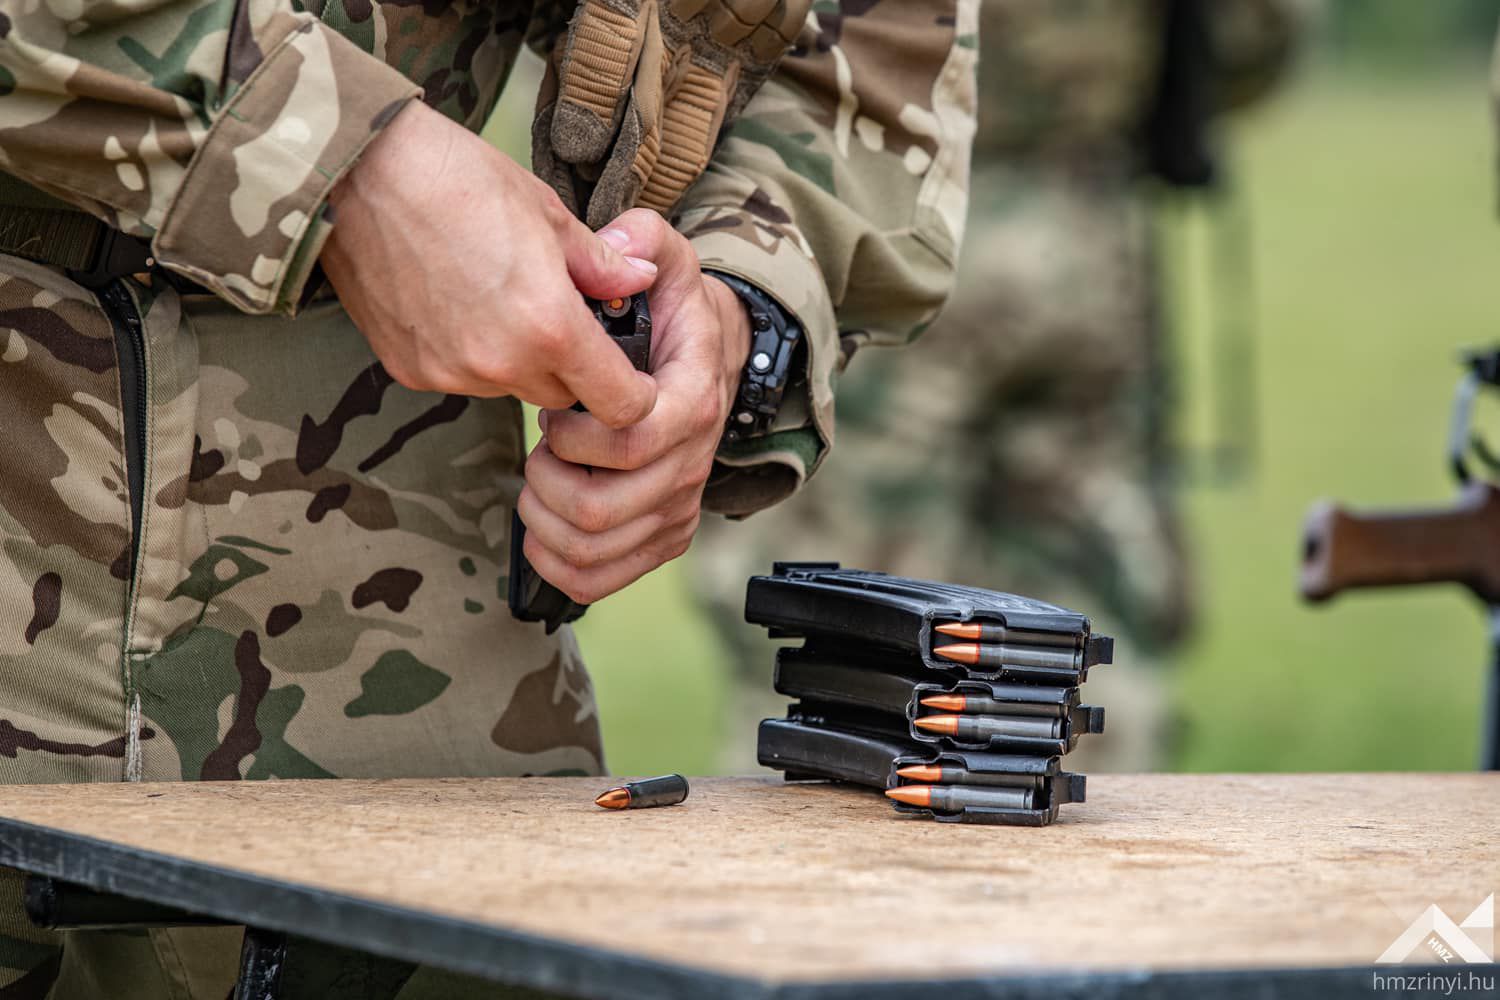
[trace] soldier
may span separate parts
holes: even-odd
[[[1123,640],[1114,664],[1092,672],[1086,700],[1108,706],[1112,725],[1080,746],[1080,766],[1138,770],[1157,765],[1164,717],[1158,673],[1146,664],[1183,635],[1191,611],[1185,554],[1159,441],[1160,314],[1145,183],[1148,121],[1158,102],[1169,2],[993,0],[982,5],[979,127],[971,189],[971,220],[954,298],[932,329],[908,352],[864,352],[841,379],[837,455],[797,504],[736,524],[710,523],[693,558],[711,616],[741,665],[739,695],[731,699],[730,770],[747,764],[755,720],[780,708],[768,691],[764,634],[743,622],[744,580],[780,559],[832,559],[848,565],[1018,592],[1089,612],[1099,630]],[[1286,59],[1291,23],[1282,0],[1200,4],[1218,54],[1210,80],[1221,103],[1237,105],[1260,93]],[[863,343],[855,333],[842,341],[846,355]]]
[[[948,289],[962,222],[973,104],[974,0],[889,0],[808,15],[809,2],[679,4],[486,0],[457,4],[268,0],[72,0],[0,11],[0,406],[0,782],[600,773],[604,766],[592,690],[572,636],[513,621],[505,607],[508,524],[518,504],[533,565],[576,600],[596,600],[684,550],[703,509],[745,515],[793,494],[829,452],[840,329],[899,343],[933,318]],[[224,997],[239,943],[225,930],[70,935],[60,961],[57,940],[25,927],[15,878],[0,879],[0,980],[21,996]],[[476,138],[523,44],[550,55],[533,155],[549,186]],[[636,373],[594,323],[580,296],[627,296],[649,288],[657,333],[652,374]],[[722,447],[726,414],[761,373],[749,343],[768,330],[798,344],[781,371],[791,383],[779,408],[758,407]],[[545,442],[524,456],[520,399],[543,405]]]

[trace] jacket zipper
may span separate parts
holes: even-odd
[[[139,554],[144,492],[147,421],[147,387],[143,325],[133,300],[120,278],[102,287],[97,294],[112,324],[117,350],[125,456],[125,464],[131,519],[129,570],[132,581]]]

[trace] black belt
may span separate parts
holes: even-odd
[[[67,270],[71,278],[87,288],[98,288],[114,279],[155,268],[155,261],[148,241],[122,233],[93,216],[0,171],[0,252]]]

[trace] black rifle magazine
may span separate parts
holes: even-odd
[[[909,657],[901,657],[880,649],[833,651],[807,645],[800,647],[783,647],[777,650],[773,683],[774,690],[788,696],[842,704],[905,716],[911,712],[915,690],[925,681],[942,680],[944,675],[934,675]]]
[[[846,652],[836,655],[812,646],[778,649],[774,685],[778,692],[804,701],[794,710],[798,715],[819,715],[823,724],[886,735],[901,731],[912,740],[945,749],[985,750],[1050,755],[1070,752],[1083,734],[1103,731],[1104,709],[1079,704],[1079,688],[947,679],[923,680],[934,675],[920,668],[904,669],[889,658],[868,660]],[[939,694],[960,694],[987,698],[997,703],[988,714],[966,716],[980,732],[963,735],[939,735],[917,727],[918,717],[948,714],[921,706],[922,697]]]
[[[942,822],[1036,826],[1046,825],[1055,819],[1059,805],[1084,801],[1086,777],[1061,770],[1059,757],[947,751],[938,752],[901,738],[825,727],[805,717],[763,720],[758,733],[758,757],[762,765],[783,771],[787,781],[836,780],[882,790],[906,783],[896,773],[897,769],[914,764],[952,765],[989,778],[989,787],[1030,791],[1031,808],[968,808],[952,813],[893,802],[897,812],[929,816]]]
[[[1055,821],[1060,806],[1071,803],[1082,803],[1086,797],[1086,775],[1063,771],[1058,757],[1019,756],[977,752],[943,751],[936,754],[912,755],[896,758],[892,771],[915,764],[933,764],[959,767],[973,774],[1009,779],[1020,775],[1033,780],[1030,808],[967,807],[957,812],[949,812],[898,802],[893,803],[897,812],[926,816],[941,822],[995,825],[1044,826]],[[915,784],[896,776],[896,785]]]
[[[906,755],[922,754],[921,747],[901,738],[823,728],[798,718],[762,720],[758,731],[757,758],[763,766],[784,772],[787,781],[837,780],[883,790],[895,784],[894,761]]]
[[[915,686],[906,711],[912,739],[943,749],[1054,754],[1064,754],[1074,749],[1082,736],[1104,732],[1106,714],[1103,707],[1079,703],[1079,689],[1003,684],[961,679],[951,684],[921,683]],[[975,720],[975,728],[993,728],[992,732],[978,732],[970,736],[935,733],[917,726],[917,718],[953,714],[923,706],[920,701],[929,694],[957,694],[986,697],[998,703],[991,712],[984,714],[964,714],[960,718]],[[1011,700],[1018,693],[1037,695],[1025,700]]]
[[[1079,686],[1038,685],[955,678],[882,653],[869,658],[858,651],[831,652],[815,645],[777,649],[773,690],[792,697],[850,705],[914,718],[919,714],[942,714],[920,706],[921,699],[933,695],[961,695],[986,698],[1005,706],[996,712],[1007,715],[1064,718],[1080,705]]]
[[[918,752],[923,745],[912,740],[904,717],[895,714],[833,703],[805,699],[787,706],[787,719],[824,730],[854,733],[899,744]]]
[[[519,621],[544,623],[548,636],[562,625],[578,620],[586,613],[588,606],[574,601],[551,583],[540,576],[524,554],[525,524],[513,508],[512,513],[506,600],[513,617]],[[608,300],[584,299],[594,318],[637,370],[649,371],[653,327],[647,292],[640,292],[633,296]],[[581,411],[585,409],[580,401],[573,408]]]
[[[1079,701],[1072,673],[1065,671],[1061,685],[958,678],[947,670],[932,670],[913,658],[876,647],[843,646],[837,649],[825,640],[811,640],[801,647],[783,647],[777,651],[774,690],[791,696],[841,702],[905,715],[913,713],[917,689],[930,693],[971,693],[1014,704],[1011,714],[1061,716]],[[1044,675],[1052,680],[1053,671]]]
[[[914,657],[926,668],[962,677],[1071,685],[1083,682],[1090,666],[1111,661],[1113,650],[1112,638],[1092,635],[1088,618],[1077,612],[1018,595],[840,567],[835,563],[777,563],[772,575],[751,577],[747,588],[745,619],[768,628],[772,637],[801,637],[816,645],[843,650],[873,647]],[[934,632],[934,625],[948,622],[990,625],[1014,634],[997,647],[998,663],[969,665],[933,655],[934,646],[952,645]]]
[[[847,731],[885,738],[907,740],[930,751],[943,750],[989,752],[1047,756],[1063,755],[1073,749],[1092,717],[1095,729],[1102,728],[1103,710],[1093,706],[1078,706],[1065,718],[1027,717],[1001,717],[995,720],[1003,724],[991,734],[965,737],[928,732],[917,727],[914,719],[907,716],[835,702],[806,698],[788,707],[788,717],[822,728]]]

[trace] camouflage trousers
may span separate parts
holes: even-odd
[[[1076,763],[1089,769],[1142,770],[1159,764],[1169,725],[1161,673],[1148,667],[1184,630],[1191,615],[1187,560],[1173,499],[1153,453],[1160,377],[1155,276],[1147,210],[1130,166],[1101,158],[1083,163],[993,160],[975,165],[968,231],[954,296],[939,319],[916,343],[901,352],[862,351],[838,384],[838,434],[831,456],[795,501],[739,522],[706,521],[692,555],[704,602],[753,687],[768,688],[771,667],[762,632],[743,623],[745,578],[769,571],[773,560],[834,560],[852,566],[1028,594],[1088,613],[1098,630],[1118,637],[1116,664],[1092,672],[1085,697],[1110,709],[1107,733],[1081,742]],[[729,723],[745,747],[752,718]]]
[[[512,620],[505,604],[508,528],[525,452],[517,402],[415,393],[393,383],[335,301],[317,303],[293,320],[246,317],[208,296],[182,296],[169,287],[122,280],[95,296],[52,269],[0,257],[0,405],[8,418],[0,443],[0,783],[599,773],[604,765],[592,688],[569,630],[550,636]],[[55,997],[225,997],[233,976],[239,940],[227,929],[68,936]],[[58,973],[57,938],[27,928],[13,873],[0,880],[0,996],[39,996]]]

